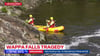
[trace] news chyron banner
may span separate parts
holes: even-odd
[[[66,49],[67,46],[64,44],[6,44],[5,47],[5,51],[4,49],[5,54],[66,54],[64,53],[68,54],[66,53],[75,54],[89,54],[89,50],[84,50],[70,49]]]

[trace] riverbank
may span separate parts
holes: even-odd
[[[5,14],[1,15],[0,13],[0,47],[1,45],[0,52],[0,56],[2,54],[3,56],[4,52],[4,48],[5,44],[36,44],[40,43],[40,39],[43,40],[45,40],[43,38],[45,37],[41,36],[43,37],[40,36],[43,35],[43,34],[38,31],[32,26],[28,24],[27,24],[23,21],[18,18],[13,17]]]
[[[0,11],[0,47],[1,45],[0,51],[0,55],[5,55],[4,50],[5,43],[6,44],[38,44],[42,41],[45,41],[45,38],[43,37],[45,37],[43,33],[38,31],[37,29],[36,31],[36,28],[26,23],[17,16],[20,16],[22,12],[23,14],[25,10],[26,12],[28,9],[32,9],[39,5],[39,0],[29,0],[31,1],[25,0],[20,1],[23,2],[23,6],[18,6],[20,7],[16,6],[3,6],[5,5],[0,6],[1,10]],[[7,11],[5,12],[2,11],[2,8],[6,8]],[[7,54],[7,56],[13,56],[12,54]],[[16,56],[20,56],[20,54],[16,55],[13,55]],[[27,56],[31,55],[29,54],[25,55]],[[2,4],[4,1],[2,0]]]
[[[10,2],[10,0],[8,1],[9,0],[1,0],[0,3],[0,13],[7,13],[9,15],[18,17],[19,16],[22,14],[26,13],[24,12],[30,9],[34,9],[35,7],[40,6],[38,5],[42,2],[39,0],[29,0],[31,1],[25,0],[11,0],[13,2],[19,2],[23,4],[19,6],[12,6],[14,5],[10,6],[5,6],[4,3],[6,2]]]

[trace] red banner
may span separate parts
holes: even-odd
[[[21,6],[23,4],[20,2],[5,2],[5,6]]]
[[[32,54],[43,54],[43,50],[29,50],[29,53]]]

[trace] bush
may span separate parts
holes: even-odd
[[[12,0],[3,0],[6,2],[15,2]]]
[[[7,13],[8,12],[6,8],[7,7],[3,7],[1,10],[2,12]]]

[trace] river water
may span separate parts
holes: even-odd
[[[70,0],[55,0],[51,1],[47,0],[46,2],[42,2],[39,6],[34,9],[34,10],[32,9],[28,11],[27,12],[23,18],[28,16],[28,14],[34,14],[32,15],[36,18],[35,20],[35,24],[42,25],[46,25],[45,20],[48,19],[49,19],[49,17],[53,16],[56,21],[56,26],[58,26],[63,25],[65,28],[64,32],[52,33],[46,33],[46,40],[48,40],[44,43],[55,44],[66,44],[67,46],[66,50],[67,49],[88,49],[90,50],[90,54],[48,54],[50,55],[46,54],[41,55],[41,56],[95,56],[100,56],[99,53],[100,55],[100,1],[88,0],[90,1],[85,0],[81,1],[82,0],[75,0],[77,1],[73,0],[72,1]],[[38,55],[35,56],[40,56]]]

